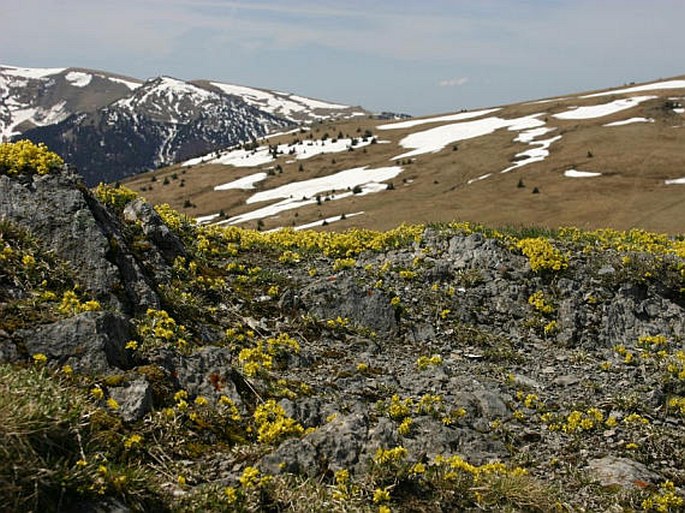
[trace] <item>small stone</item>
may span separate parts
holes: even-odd
[[[643,464],[627,458],[621,458],[613,456],[607,456],[600,459],[596,459],[588,461],[588,469],[603,486],[619,486],[627,488],[644,488],[645,484],[653,483],[659,480],[659,476],[655,473],[651,471]]]

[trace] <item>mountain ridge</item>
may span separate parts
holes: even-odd
[[[277,92],[204,80],[185,81],[165,76],[152,78],[144,81],[115,74],[82,68],[22,68],[0,65],[0,136],[4,139],[27,138],[36,142],[42,142],[53,148],[76,166],[90,186],[102,181],[112,181],[231,145],[249,142],[276,130],[333,117],[368,115],[363,109],[307,98],[290,93]]]

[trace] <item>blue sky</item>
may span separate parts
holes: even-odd
[[[209,79],[286,91],[365,107],[419,115],[488,106],[685,74],[685,38],[682,31],[685,9],[684,0],[347,0],[343,1],[265,0],[6,0],[0,11],[3,26],[0,32],[0,63],[31,67],[77,66],[107,70],[145,79],[162,73],[183,79]]]

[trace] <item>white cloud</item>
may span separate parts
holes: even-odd
[[[441,87],[457,87],[465,85],[469,81],[469,77],[460,77],[456,78],[441,80],[437,83]]]

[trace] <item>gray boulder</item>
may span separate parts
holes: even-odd
[[[127,318],[119,314],[105,311],[83,312],[68,319],[46,325],[42,325],[30,330],[17,330],[15,336],[28,354],[43,353],[51,360],[55,360],[61,364],[69,364],[76,370],[91,374],[103,373],[113,368],[126,369],[131,367],[131,362],[125,346],[132,336],[131,327]]]
[[[352,278],[346,277],[338,281],[318,281],[308,286],[302,291],[301,298],[306,309],[316,316],[322,319],[348,318],[354,323],[371,329],[379,333],[388,334],[396,332],[398,327],[395,311],[388,297],[368,284],[364,285],[358,283]]]

